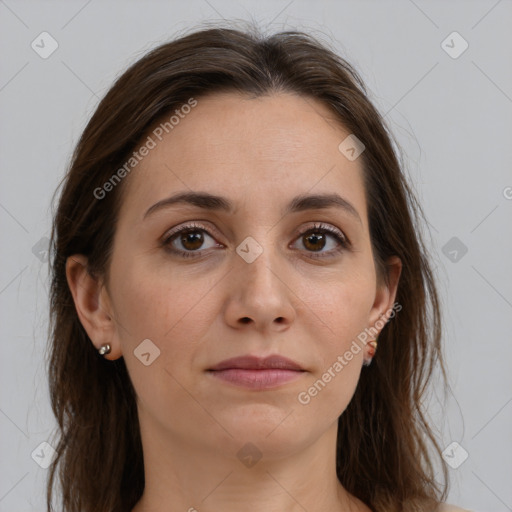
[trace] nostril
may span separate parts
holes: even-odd
[[[241,319],[242,323],[246,324],[250,322],[250,318],[246,317],[244,317]]]

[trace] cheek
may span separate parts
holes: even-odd
[[[307,392],[308,398],[317,401],[317,407],[340,414],[345,409],[354,393],[361,371],[364,353],[364,345],[358,338],[368,326],[369,314],[374,300],[373,285],[367,276],[353,274],[351,279],[340,281],[310,298],[308,305],[311,310],[310,318],[320,318],[323,322],[315,324],[325,326],[322,336],[315,336],[311,333],[313,339],[317,340],[317,352],[321,362],[310,382],[314,387],[310,389],[311,393]]]
[[[151,343],[145,342],[149,349],[158,355],[154,366],[167,370],[178,379],[188,378],[184,373],[187,368],[191,368],[214,320],[215,312],[219,299],[212,288],[215,283],[208,279],[189,278],[182,273],[163,276],[161,272],[146,268],[119,268],[117,275],[112,276],[116,317],[119,319],[118,337],[127,366],[132,370],[134,380],[138,380],[138,375],[144,367],[136,357],[144,340],[151,340]],[[153,382],[156,377],[152,371],[149,379]],[[126,279],[121,276],[131,276]]]
[[[313,318],[315,316],[320,319],[325,328],[325,340],[330,339],[327,345],[331,351],[344,351],[347,344],[368,326],[369,315],[375,296],[374,284],[369,280],[367,275],[353,274],[347,279],[338,279],[329,285],[317,290],[316,294],[310,296],[306,302],[311,312],[309,316]]]
[[[296,397],[297,408],[305,407],[304,414],[310,418],[322,418],[322,422],[333,422],[341,415],[351,401],[359,380],[362,367],[364,352],[363,344],[357,338],[367,325],[367,316],[364,312],[367,302],[363,300],[355,301],[354,296],[340,295],[336,303],[338,308],[329,316],[327,322],[334,333],[330,333],[322,338],[317,337],[318,343],[316,350],[319,362],[310,378]]]
[[[137,266],[133,263],[118,270],[112,277],[112,288],[115,292],[113,301],[118,318],[127,331],[120,331],[124,342],[128,339],[134,341],[148,338],[158,340],[162,340],[168,337],[171,333],[190,313],[202,292],[190,281],[187,286],[179,276],[165,276],[142,265]]]
[[[120,320],[117,334],[125,362],[138,398],[139,404],[153,416],[163,418],[164,423],[170,424],[173,411],[188,411],[195,404],[183,389],[192,387],[188,374],[198,349],[199,342],[204,336],[203,323],[196,322],[197,318],[205,319],[204,310],[200,306],[206,302],[198,300],[207,292],[199,292],[196,288],[184,286],[183,280],[176,280],[156,278],[155,273],[134,271],[123,274],[134,276],[129,279],[118,279],[114,285],[116,292],[114,299],[115,309]],[[166,413],[160,411],[162,404],[174,404]]]
[[[332,421],[341,415],[348,405],[352,398],[358,383],[360,375],[362,362],[359,355],[354,355],[350,361],[344,360],[343,352],[333,359],[314,383],[312,388],[307,391],[312,400],[318,400],[317,408],[327,413]]]

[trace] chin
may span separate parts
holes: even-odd
[[[310,444],[315,437],[322,434],[317,423],[309,428],[307,422],[297,422],[298,418],[294,418],[296,411],[290,408],[279,408],[267,405],[262,404],[248,408],[243,408],[234,416],[230,418],[224,417],[222,423],[233,436],[227,438],[228,442],[240,447],[249,442],[255,445],[270,458],[288,455],[302,446]]]

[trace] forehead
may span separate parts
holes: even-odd
[[[364,208],[364,192],[360,159],[351,162],[339,151],[338,146],[349,134],[326,106],[314,99],[283,93],[253,98],[236,93],[224,93],[197,98],[195,108],[182,110],[166,128],[155,132],[163,124],[157,124],[148,133],[153,147],[129,175],[123,208],[137,210],[140,217],[141,210],[177,191],[205,190],[220,195],[247,200],[275,199],[271,204],[284,201],[289,197],[308,192],[337,192]],[[158,122],[169,121],[170,115]]]

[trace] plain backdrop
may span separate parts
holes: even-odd
[[[424,207],[432,237],[427,237],[439,281],[445,325],[444,340],[451,387],[444,412],[433,401],[430,411],[440,430],[440,439],[450,465],[452,483],[449,502],[478,512],[512,512],[512,335],[512,229],[512,69],[512,1],[412,1],[199,0],[177,1],[32,1],[0,0],[1,73],[0,78],[0,165],[1,173],[0,206],[1,245],[0,290],[1,315],[0,462],[0,512],[43,511],[47,470],[39,463],[55,424],[50,408],[43,355],[47,339],[47,240],[50,230],[50,202],[81,132],[97,104],[115,79],[127,66],[151,48],[208,20],[254,20],[268,32],[296,29],[305,30],[331,44],[357,68],[403,150],[407,172]]]

